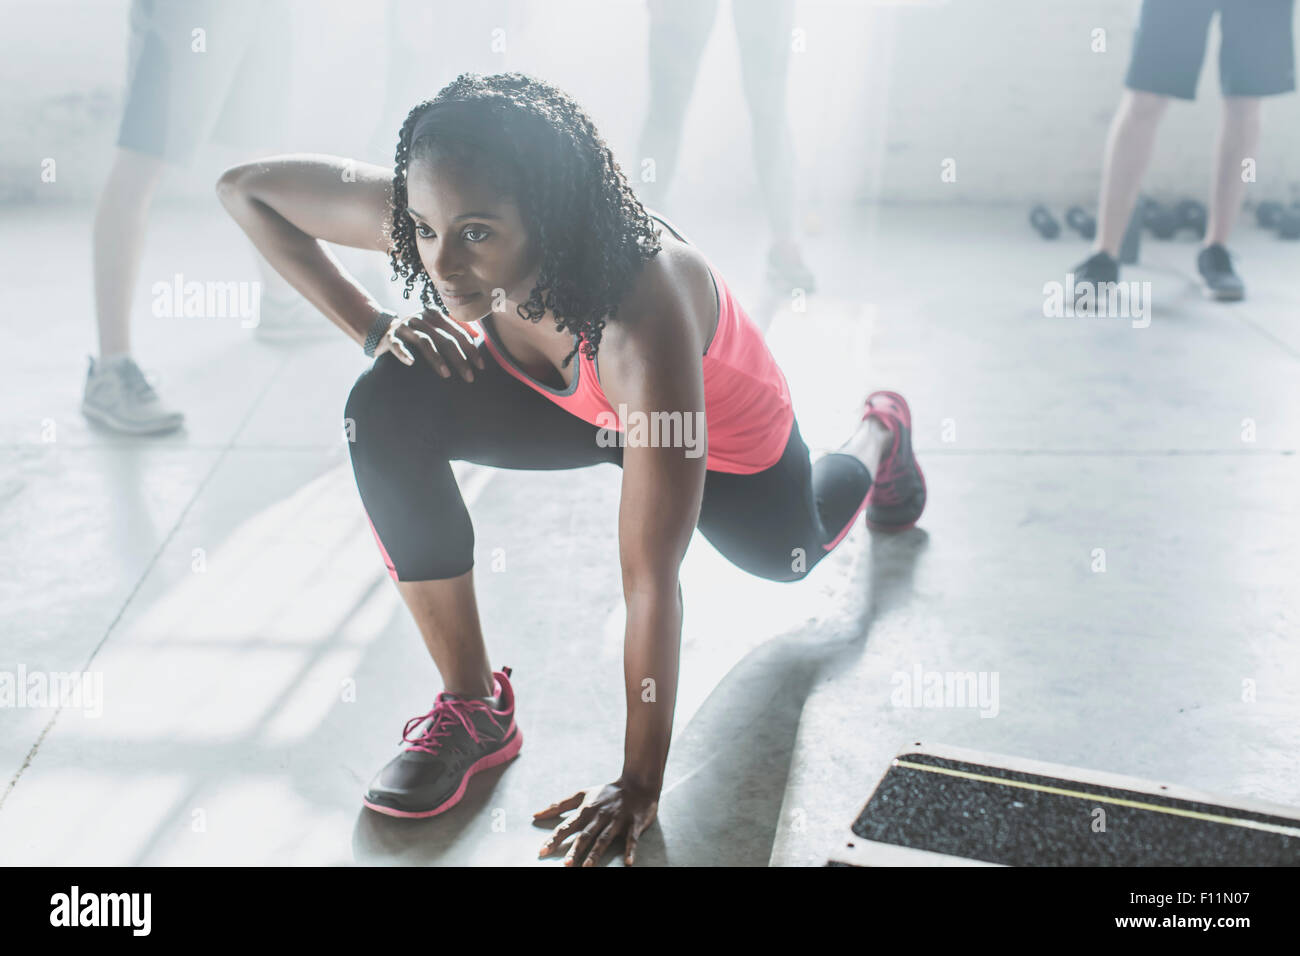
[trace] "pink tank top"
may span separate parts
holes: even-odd
[[[710,263],[720,311],[715,333],[702,358],[707,430],[707,469],[734,474],[752,474],[767,469],[781,458],[791,432],[794,416],[788,384],[755,323],[748,316]],[[594,425],[623,428],[599,384],[599,357],[593,362],[580,351],[573,360],[578,366],[569,389],[557,389],[538,382],[518,369],[489,323],[480,321],[488,347],[500,365],[512,375],[570,413]]]

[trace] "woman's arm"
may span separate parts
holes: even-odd
[[[271,157],[231,167],[220,176],[215,187],[219,199],[273,268],[327,317],[360,345],[373,322],[383,309],[345,270],[322,241],[387,253],[390,248],[392,171],[380,166],[322,154],[291,154]]]
[[[626,610],[624,671],[627,714],[623,769],[615,783],[598,788],[586,788],[534,814],[534,820],[550,819],[569,810],[578,811],[556,829],[539,852],[545,857],[572,834],[577,834],[565,864],[595,865],[613,840],[625,835],[624,865],[633,864],[638,836],[656,819],[670,743],[677,694],[683,609],[677,575],[699,518],[707,470],[701,319],[670,277],[647,294],[648,308],[620,308],[618,322],[605,328],[600,351],[602,388],[613,409],[627,412],[627,425],[635,426],[634,415],[646,415],[652,425],[656,412],[677,423],[676,442],[645,442],[629,434],[623,450],[623,476],[619,516],[619,545]]]
[[[624,662],[627,715],[624,767],[619,781],[657,796],[662,787],[677,695],[682,610],[678,572],[698,520],[707,468],[703,375],[698,326],[679,306],[672,306],[650,319],[632,319],[617,331],[617,346],[602,350],[602,387],[615,410],[625,403],[630,415],[645,414],[648,434],[658,435],[659,446],[625,445],[619,520],[620,561],[627,613]],[[678,440],[664,447],[664,436]],[[667,413],[667,418],[654,419],[654,413]]]

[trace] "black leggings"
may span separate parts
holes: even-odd
[[[607,462],[622,466],[622,448],[597,444],[598,428],[564,410],[505,371],[479,339],[485,369],[474,369],[474,382],[466,382],[455,371],[445,380],[417,354],[414,366],[405,366],[391,352],[383,354],[355,381],[344,410],[352,462],[359,493],[392,578],[405,582],[461,576],[473,567],[474,530],[449,462],[458,460],[509,469],[550,470],[579,468]],[[697,528],[730,562],[755,575],[775,581],[799,581],[826,555],[860,511],[871,484],[871,473],[855,456],[827,453],[813,464],[795,422],[780,461],[762,472],[745,475],[708,470]]]

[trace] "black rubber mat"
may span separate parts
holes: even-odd
[[[965,858],[1014,866],[1203,866],[1300,865],[1300,821],[1208,803],[1195,802],[916,753],[901,756],[890,768],[851,829],[860,838]],[[1105,832],[1093,832],[1098,807],[1105,812]],[[1289,835],[1252,827],[1250,823],[1285,827]],[[1186,814],[1205,814],[1238,822],[1218,822]],[[945,771],[972,774],[997,780],[974,779]],[[1136,807],[1111,801],[1131,801]]]

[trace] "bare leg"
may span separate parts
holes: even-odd
[[[892,443],[892,433],[880,422],[872,417],[861,424],[854,433],[836,452],[855,456],[867,467],[873,478],[878,475],[880,460]]]
[[[650,102],[640,140],[637,168],[632,177],[642,202],[656,211],[660,211],[674,175],[680,146],[682,128],[701,59],[716,14],[717,0],[648,0],[649,27]],[[654,180],[642,182],[644,160],[654,161]]]
[[[1242,176],[1242,160],[1255,156],[1261,129],[1261,99],[1257,97],[1225,97],[1215,156],[1205,245],[1226,244],[1240,209],[1245,192],[1246,184]]]
[[[494,694],[494,681],[486,650],[477,609],[472,569],[463,575],[448,579],[397,583],[399,592],[408,606],[443,680],[445,691],[467,697],[488,697]]]
[[[1141,91],[1126,90],[1110,129],[1107,141],[1099,203],[1098,231],[1092,249],[1094,253],[1104,251],[1116,257],[1136,202],[1142,179],[1149,164],[1159,121],[1168,105],[1168,97]]]
[[[745,3],[733,3],[733,17],[739,45],[744,91],[751,121],[752,146],[761,187],[764,195],[775,246],[788,258],[798,258],[798,249],[793,234],[793,153],[787,115],[786,91],[794,5],[788,0],[751,0]]]
[[[120,147],[97,206],[93,226],[92,253],[100,359],[130,351],[130,314],[151,201],[163,172],[163,161]]]

